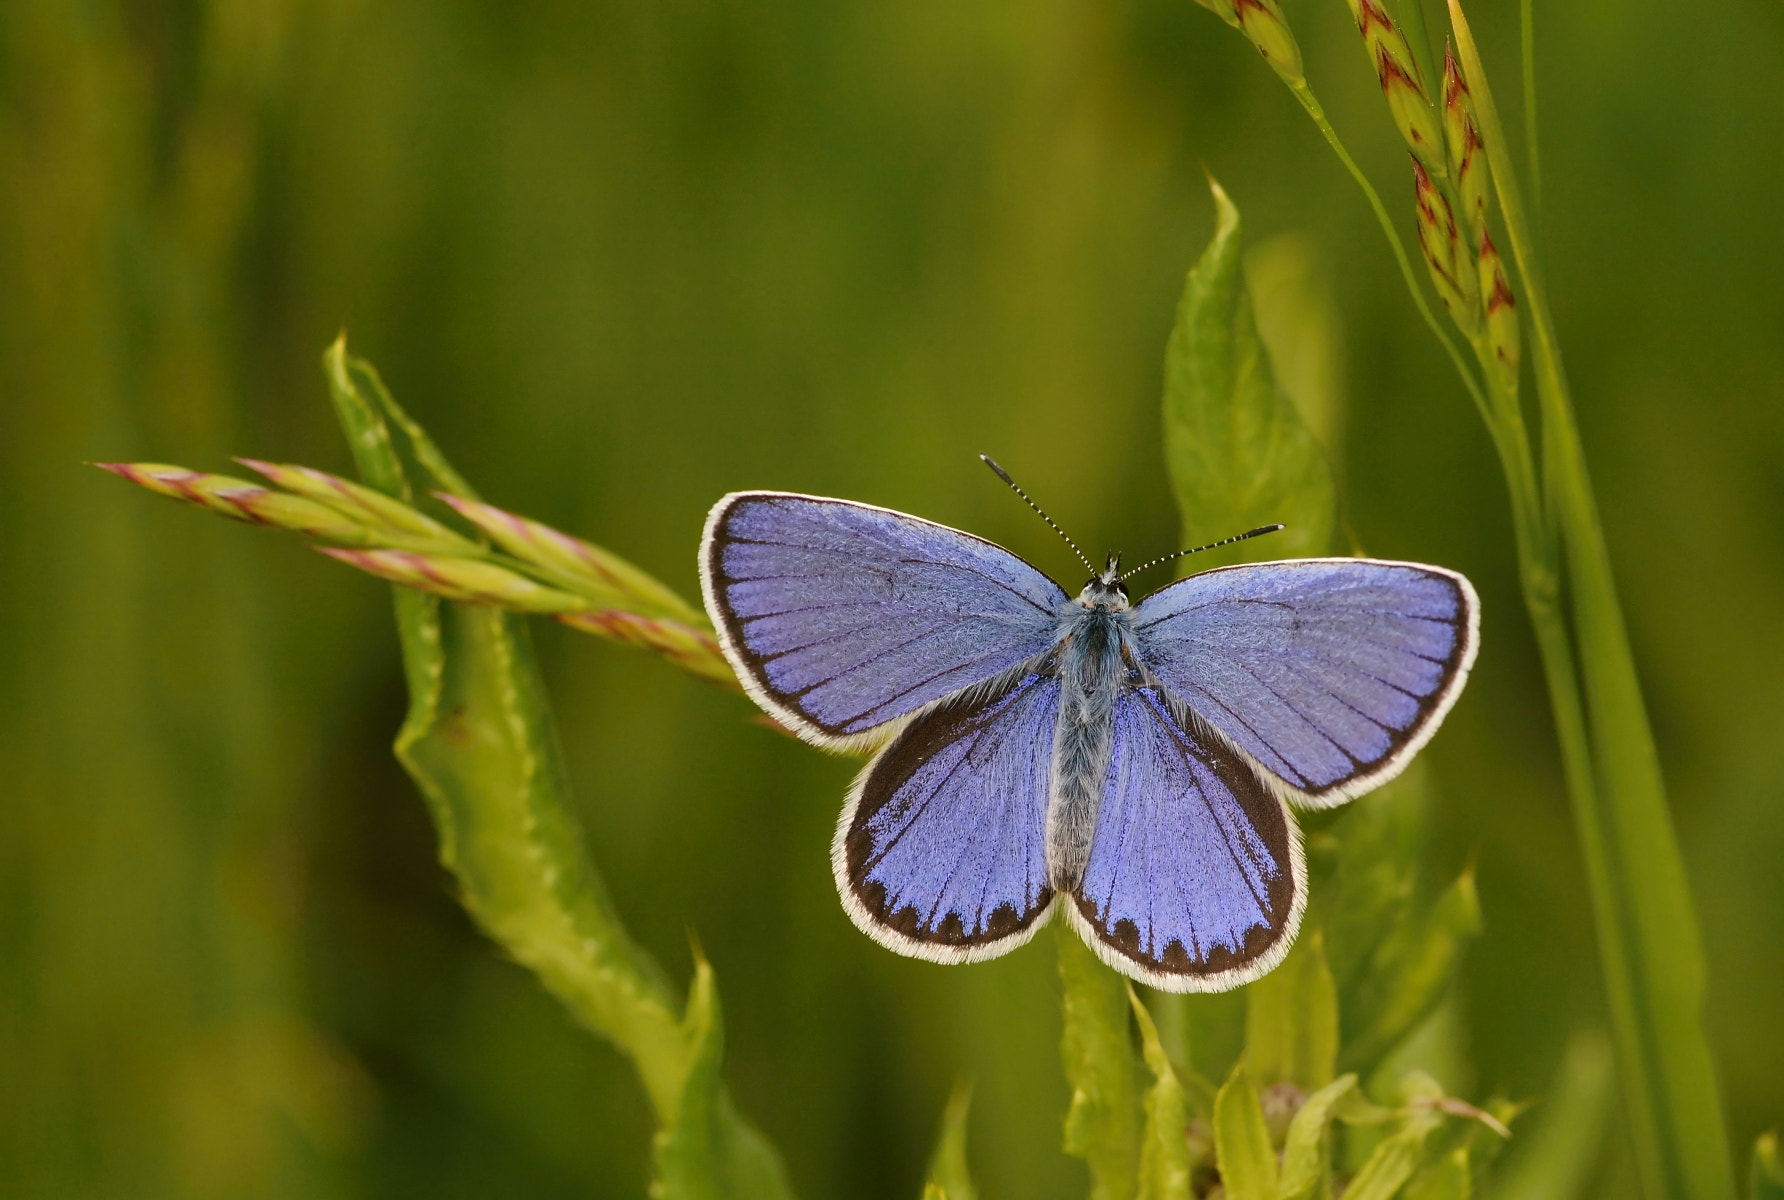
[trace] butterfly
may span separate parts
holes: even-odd
[[[847,915],[872,939],[901,954],[951,964],[999,957],[1029,940],[1057,908],[1102,960],[1131,978],[1171,992],[1225,990],[1264,975],[1289,951],[1306,904],[1306,861],[1290,805],[1316,809],[1338,805],[1393,777],[1430,738],[1460,693],[1478,647],[1478,598],[1465,576],[1438,566],[1355,558],[1300,559],[1217,568],[1170,583],[1132,604],[1115,555],[1089,579],[1076,597],[1018,556],[986,540],[924,519],[853,501],[767,490],[727,494],[709,512],[700,553],[702,593],[725,654],[750,697],[799,738],[830,750],[874,753],[849,790],[832,845],[833,874]]]

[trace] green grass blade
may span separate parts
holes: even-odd
[[[1188,1200],[1190,1193],[1189,1147],[1185,1132],[1189,1116],[1185,1092],[1165,1051],[1150,1013],[1130,985],[1127,994],[1140,1032],[1143,1060],[1154,1078],[1144,1097],[1144,1121],[1139,1170],[1138,1200]]]
[[[1064,1150],[1086,1162],[1091,1172],[1091,1200],[1126,1200],[1135,1193],[1140,1158],[1141,1110],[1139,1068],[1129,1030],[1130,1008],[1126,981],[1098,959],[1063,919],[1057,922],[1058,966],[1063,991],[1061,1055],[1072,1095],[1064,1123]]]
[[[1520,41],[1526,150],[1530,174],[1530,223],[1535,242],[1540,251],[1542,214],[1542,175],[1539,148],[1539,132],[1536,78],[1533,0],[1520,0]]]
[[[966,1155],[967,1123],[972,1089],[963,1083],[956,1086],[944,1111],[940,1132],[929,1163],[923,1197],[927,1200],[977,1200],[977,1192],[970,1176]]]
[[[1276,521],[1288,525],[1284,532],[1184,560],[1195,570],[1248,559],[1319,555],[1329,552],[1335,521],[1336,498],[1332,472],[1320,448],[1276,380],[1258,331],[1242,269],[1240,214],[1219,185],[1210,180],[1217,218],[1215,234],[1185,284],[1166,354],[1164,408],[1165,452],[1187,539],[1203,543]]]
[[[557,736],[525,623],[510,613],[450,604],[398,587],[395,601],[411,702],[394,750],[426,798],[437,829],[441,861],[455,877],[462,903],[482,928],[547,987],[586,1026],[608,1038],[633,1059],[658,1119],[657,1160],[662,1195],[770,1199],[791,1195],[773,1150],[736,1112],[717,1077],[723,1030],[710,969],[700,963],[684,1013],[662,971],[627,936],[592,862],[573,808]],[[325,359],[335,403],[364,480],[390,495],[407,496],[409,485],[382,416],[348,371],[341,343]]]
[[[1527,301],[1533,334],[1532,359],[1542,417],[1545,480],[1554,517],[1562,534],[1598,789],[1603,809],[1607,882],[1616,911],[1598,914],[1601,928],[1614,924],[1627,942],[1627,953],[1605,961],[1624,1089],[1644,1192],[1651,1199],[1732,1200],[1734,1181],[1713,1061],[1701,1024],[1705,966],[1694,906],[1674,830],[1563,368],[1546,289],[1511,156],[1476,44],[1457,0],[1449,1],[1458,54],[1474,96],[1480,128]]]

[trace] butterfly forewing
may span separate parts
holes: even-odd
[[[1262,975],[1288,951],[1305,905],[1305,862],[1287,801],[1334,805],[1393,776],[1431,735],[1460,691],[1476,652],[1479,606],[1466,578],[1438,567],[1360,559],[1301,560],[1216,569],[1167,586],[1129,610],[1117,589],[1089,587],[1078,607],[1042,573],[990,542],[910,516],[842,500],[767,491],[727,495],[709,515],[701,556],[702,590],[727,657],[753,699],[805,739],[833,748],[883,747],[852,785],[831,851],[836,882],[851,919],[879,943],[907,955],[954,963],[993,957],[1025,942],[1046,918],[1059,887],[1071,922],[1107,962],[1131,977],[1170,991],[1221,991]],[[1087,650],[1092,632],[1120,650],[1118,659]]]
[[[858,926],[881,943],[904,954],[950,963],[998,956],[1028,939],[1053,898],[1047,883],[1045,824],[1060,685],[1056,678],[1026,673],[1002,688],[980,689],[919,716],[867,766],[852,790],[833,847],[833,862],[843,903]]]
[[[1310,805],[1339,803],[1393,776],[1429,737],[1462,687],[1477,646],[1478,606],[1473,589],[1461,575],[1440,568],[1374,560],[1334,559],[1277,562],[1218,569],[1180,581],[1145,598],[1135,611],[1135,626],[1151,673],[1166,689]]]
[[[1222,990],[1255,977],[1273,966],[1292,940],[1303,903],[1304,871],[1294,828],[1284,805],[1243,760],[1174,706],[1158,688],[1124,690],[1115,704],[1111,757],[1086,870],[1072,902],[1074,923],[1103,957],[1125,973],[1168,991]]]
[[[757,491],[728,496],[711,511],[702,550],[702,585],[728,658],[757,702],[808,739],[827,745],[851,745],[885,724],[1045,653],[1053,640],[1056,612],[1066,598],[1058,585],[1014,555],[982,539],[906,515],[849,501]]]

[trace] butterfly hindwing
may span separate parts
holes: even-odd
[[[727,495],[710,513],[700,555],[703,594],[726,656],[752,699],[804,739],[832,748],[880,748],[852,786],[831,848],[834,874],[846,911],[861,930],[897,953],[943,962],[979,961],[1022,945],[1046,919],[1060,888],[1070,922],[1105,961],[1131,977],[1167,991],[1220,991],[1261,976],[1288,952],[1305,906],[1306,866],[1288,803],[1335,805],[1393,776],[1429,738],[1459,693],[1477,651],[1479,602],[1465,577],[1438,567],[1360,559],[1296,560],[1217,569],[1171,584],[1129,608],[1113,567],[1072,606],[1058,585],[1011,553],[973,536],[884,508],[774,491]],[[1087,657],[1073,654],[1093,631],[1115,631],[1121,660]],[[1075,775],[1053,760],[1060,737],[1097,751]]]
[[[700,560],[703,590],[727,657],[754,699],[806,739],[835,748],[859,745],[887,723],[1038,656],[1052,645],[1056,612],[1066,598],[1057,584],[1013,554],[977,537],[907,515],[848,501],[771,492],[729,494],[714,507],[708,519]]]
[[[1243,759],[1173,705],[1159,688],[1123,690],[1114,707],[1111,756],[1087,864],[1069,909],[1075,927],[1106,961],[1127,975],[1167,991],[1216,991],[1245,982],[1272,968],[1292,942],[1304,903],[1305,870],[1297,833],[1286,807]]]
[[[1217,569],[1169,585],[1144,599],[1135,610],[1135,628],[1150,670],[1167,690],[1288,787],[1297,801],[1318,807],[1340,803],[1392,777],[1429,738],[1462,688],[1478,643],[1478,600],[1467,580],[1455,572],[1417,564],[1355,559],[1283,561]]]
[[[915,718],[863,771],[851,790],[833,846],[833,865],[844,906],[861,930],[898,953],[944,962],[974,961],[1002,954],[1029,939],[1054,898],[1047,881],[1045,825],[1060,686],[1056,677],[1028,674],[944,703]]]

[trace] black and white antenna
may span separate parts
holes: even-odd
[[[981,453],[980,459],[1057,533],[1061,536],[1093,577],[1098,574],[1097,570],[1065,531],[1045,513],[1009,475],[1004,469],[988,456]]]
[[[1134,568],[1120,575],[1118,580],[1123,580],[1148,568],[1199,552],[1221,547],[1284,529],[1285,525],[1278,523],[1255,528],[1246,532],[1202,546],[1180,551],[1158,558]]]

